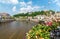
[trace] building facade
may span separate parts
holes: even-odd
[[[10,15],[6,13],[0,13],[0,20],[9,19],[10,19]]]

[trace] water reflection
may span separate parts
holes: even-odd
[[[15,22],[4,23],[0,23],[0,39],[25,39],[26,32],[28,32],[32,27],[33,26],[37,24],[38,23],[32,22],[20,21],[13,21]]]

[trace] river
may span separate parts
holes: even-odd
[[[12,22],[0,23],[0,39],[26,39],[26,34],[32,27],[33,26],[38,24],[34,22],[32,22],[20,21],[14,21]]]

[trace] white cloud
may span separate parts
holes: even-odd
[[[18,2],[18,0],[0,0],[1,3],[6,3],[7,4],[8,3],[13,4],[17,4]]]
[[[20,8],[20,13],[24,13],[29,12],[37,11],[41,8],[38,6],[32,6],[34,7],[30,6],[26,6],[28,7],[24,7]]]
[[[20,2],[20,6],[22,7],[26,7],[28,5],[32,5],[32,1],[27,2],[27,3],[23,1],[24,2]]]
[[[20,2],[20,6],[22,7],[27,5],[26,4],[25,2]]]
[[[16,11],[16,7],[15,5],[12,9],[13,13],[14,12]]]
[[[53,0],[53,4],[54,3],[60,7],[60,0]]]
[[[20,2],[21,9],[20,7],[20,13],[24,13],[29,12],[38,11],[40,8],[40,6],[32,6],[32,1],[28,1],[30,2],[25,3],[27,2]]]
[[[30,1],[26,4],[31,5],[32,5],[32,1]]]
[[[18,0],[11,0],[9,1],[13,4],[17,4],[18,2]]]
[[[32,6],[26,6],[28,7],[24,7],[20,8],[20,12],[22,13],[31,12],[33,10]]]

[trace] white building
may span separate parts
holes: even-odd
[[[6,13],[0,13],[0,20],[6,19],[10,19],[10,15]]]
[[[55,17],[60,18],[60,13],[55,13],[54,15]]]
[[[35,19],[42,20],[45,18],[45,15],[38,15],[34,17]]]

